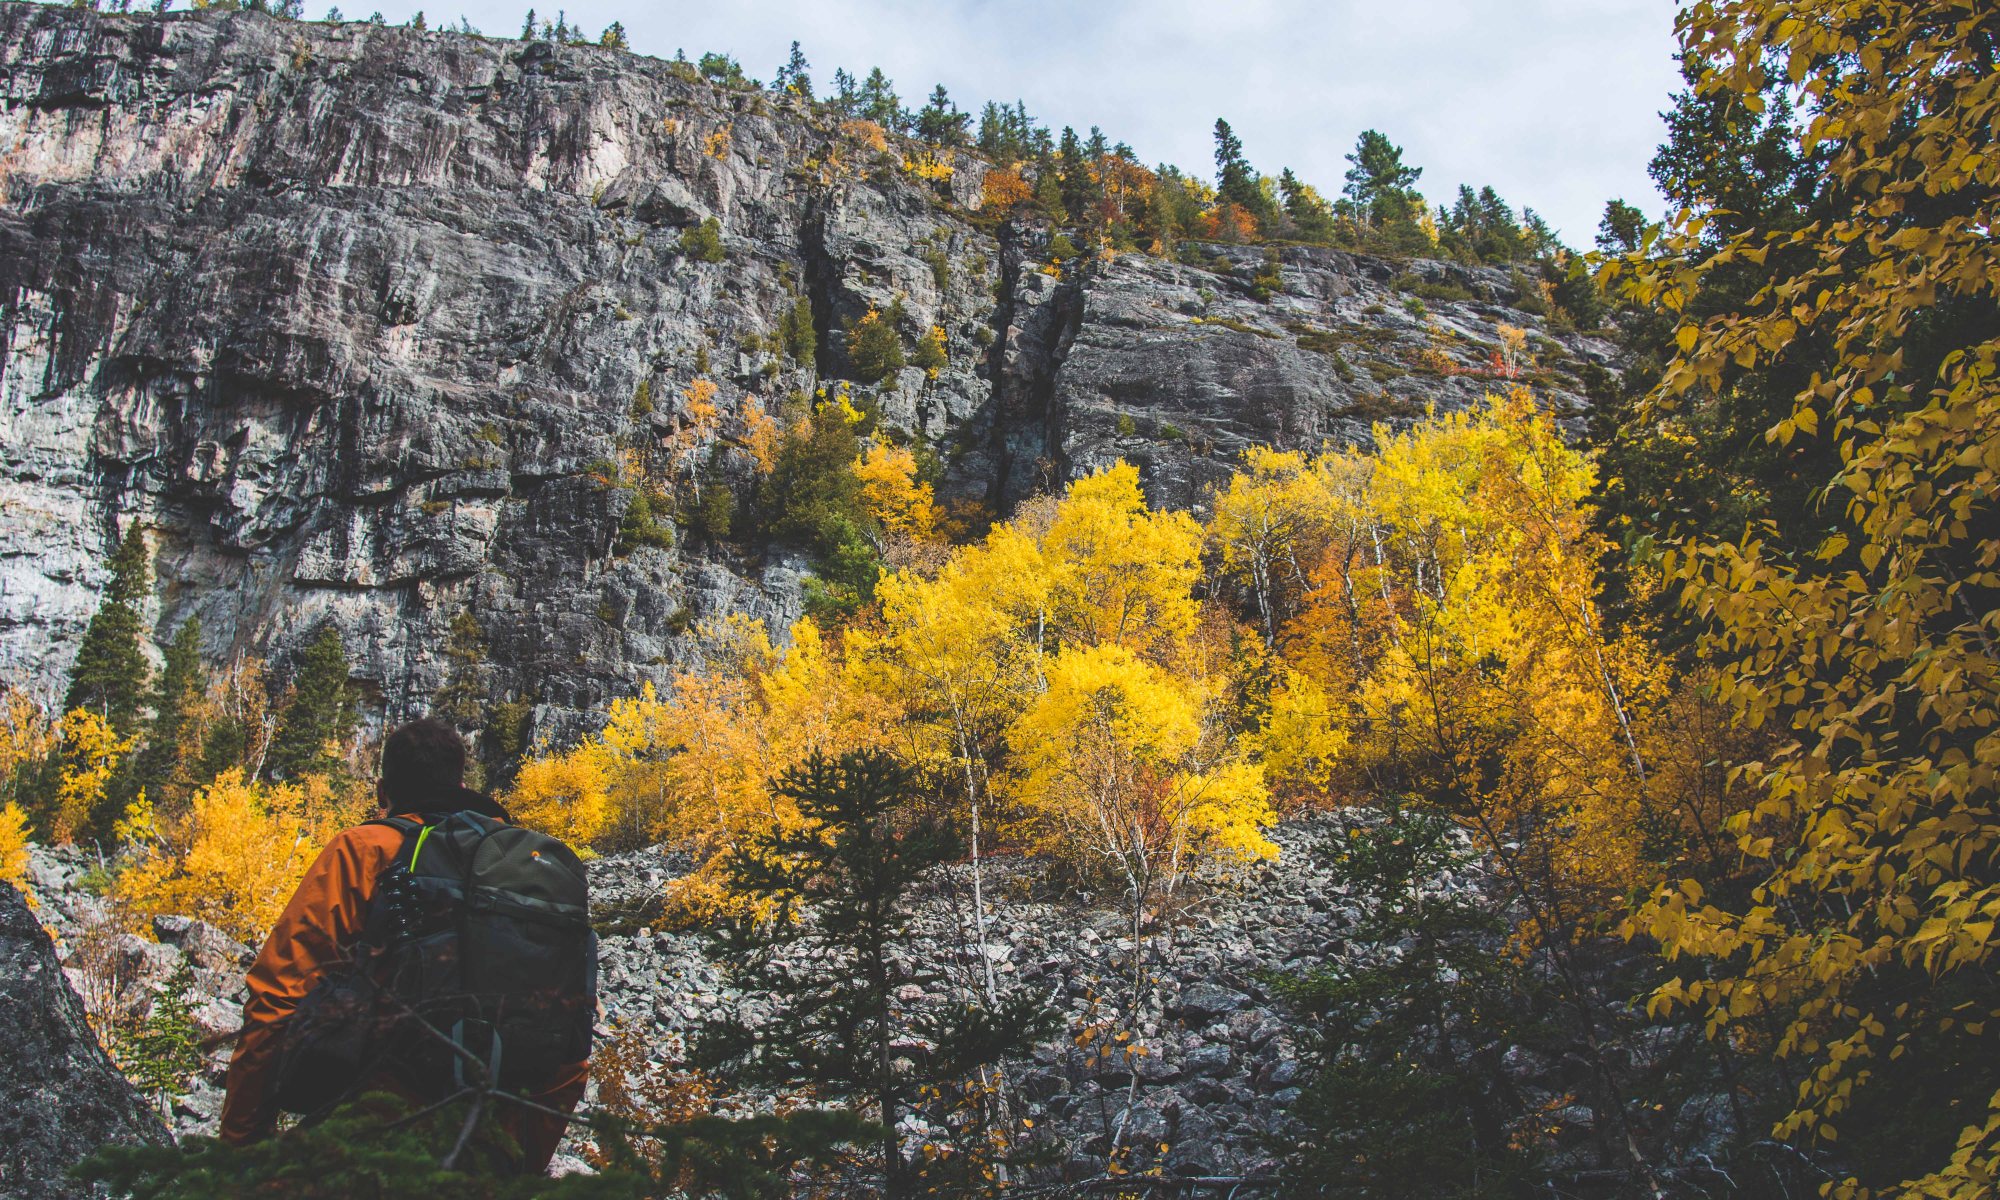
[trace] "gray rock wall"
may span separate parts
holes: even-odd
[[[17,889],[0,881],[0,1196],[50,1200],[91,1195],[91,1189],[68,1178],[69,1169],[107,1143],[163,1143],[167,1131],[100,1047],[87,1022],[83,1005],[66,979],[50,939]]]
[[[157,546],[157,634],[199,614],[212,658],[287,657],[323,621],[339,625],[376,713],[394,718],[425,706],[444,678],[444,629],[463,608],[479,616],[491,650],[485,693],[534,704],[543,729],[561,732],[689,658],[692,623],[731,610],[787,621],[800,610],[798,562],[693,543],[612,554],[627,495],[600,482],[604,461],[673,432],[704,360],[725,412],[723,468],[748,483],[745,413],[775,413],[852,372],[837,332],[871,308],[903,301],[909,345],[934,325],[946,331],[950,364],[933,380],[911,367],[880,398],[886,421],[935,445],[947,464],[946,496],[1007,506],[1121,457],[1139,463],[1156,502],[1196,506],[1246,446],[1365,439],[1370,420],[1463,403],[1494,383],[1478,374],[1503,320],[1535,331],[1541,390],[1563,411],[1577,408],[1582,366],[1608,351],[1506,307],[1513,289],[1504,272],[1381,262],[1304,246],[1282,250],[1284,292],[1262,303],[1249,290],[1263,250],[1214,246],[1196,267],[1133,254],[1050,273],[1044,232],[980,217],[980,162],[962,155],[948,183],[921,182],[827,118],[771,96],[688,81],[662,62],[617,52],[376,27],[288,22],[253,13],[124,17],[0,1],[0,673],[57,691],[101,586],[113,530],[139,520]],[[750,347],[800,292],[810,298],[821,340],[811,365]],[[1388,284],[1401,271],[1454,282],[1475,299],[1414,314]],[[727,261],[703,264],[679,250],[682,232],[710,216],[721,222]],[[643,382],[657,404],[635,420],[631,399]]]

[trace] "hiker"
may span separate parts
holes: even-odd
[[[588,927],[582,863],[561,842],[511,825],[507,814],[493,799],[463,786],[464,745],[451,725],[427,717],[396,728],[384,742],[377,793],[381,817],[337,834],[309,868],[250,968],[243,1026],[230,1064],[220,1137],[239,1146],[270,1135],[280,1110],[316,1115],[366,1091],[388,1091],[425,1105],[497,1077],[501,1090],[553,1113],[495,1096],[489,1108],[522,1150],[524,1173],[543,1174],[567,1126],[563,1118],[583,1095],[595,1002],[595,944]]]

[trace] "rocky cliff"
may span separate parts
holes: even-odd
[[[485,694],[532,705],[542,727],[559,729],[687,658],[693,621],[726,610],[787,619],[800,608],[798,561],[691,541],[613,554],[627,492],[604,486],[603,463],[685,421],[684,387],[703,374],[721,387],[725,471],[748,472],[745,419],[856,374],[837,331],[901,298],[906,342],[942,328],[949,362],[934,378],[913,366],[884,387],[883,418],[939,450],[948,495],[996,510],[1122,456],[1140,465],[1154,501],[1196,506],[1247,445],[1310,446],[1364,437],[1371,421],[1462,403],[1488,389],[1500,322],[1528,329],[1537,388],[1571,412],[1605,344],[1552,331],[1517,304],[1519,277],[1436,263],[1392,264],[1311,246],[1278,249],[1280,291],[1258,300],[1263,248],[1213,246],[1178,263],[1136,253],[1055,271],[1045,231],[979,212],[984,164],[961,153],[945,181],[908,172],[901,150],[770,93],[714,87],[672,64],[613,51],[349,24],[302,24],[249,13],[132,17],[0,2],[0,671],[56,690],[96,598],[113,532],[140,521],[157,547],[156,632],[198,613],[211,657],[286,656],[321,622],[337,622],[378,713],[394,717],[425,705],[443,680],[446,625],[468,608],[486,631]],[[820,337],[813,363],[797,363],[766,341],[797,295],[808,299]],[[722,229],[723,262],[684,252],[682,234],[712,217]]]

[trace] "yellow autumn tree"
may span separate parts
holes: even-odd
[[[1049,584],[1045,630],[1037,634],[1053,645],[1080,647],[1116,644],[1141,654],[1165,652],[1192,633],[1200,616],[1193,589],[1200,576],[1201,527],[1185,512],[1150,510],[1142,493],[1137,468],[1122,461],[1075,482],[1042,521],[1032,512],[1017,524],[1037,540]]]
[[[0,806],[0,882],[21,886],[25,885],[28,863],[28,823],[26,814],[15,802],[9,801]]]
[[[719,871],[722,857],[758,832],[793,826],[799,819],[793,804],[774,789],[777,775],[817,750],[829,753],[881,743],[887,722],[883,704],[849,683],[847,670],[809,619],[791,628],[791,644],[781,652],[772,646],[760,623],[738,619],[703,629],[711,658],[705,669],[678,673],[663,694],[649,685],[638,696],[613,703],[604,729],[565,752],[538,755],[522,766],[509,803],[519,820],[580,845],[613,851],[661,841],[694,854],[699,870],[675,884],[669,900],[680,915],[699,916],[722,902]]]
[[[1469,824],[1507,865],[1536,913],[1530,934],[1602,924],[1606,904],[1646,873],[1640,841],[1648,815],[1644,710],[1663,702],[1673,683],[1664,665],[1634,638],[1606,639],[1597,610],[1595,562],[1603,547],[1589,527],[1590,463],[1567,444],[1525,391],[1517,390],[1469,412],[1433,416],[1404,433],[1377,430],[1377,451],[1337,453],[1315,467],[1322,527],[1316,587],[1279,642],[1288,667],[1263,734],[1283,773],[1303,756],[1309,780],[1332,778],[1331,758],[1343,755],[1355,793],[1388,787],[1429,795]]]
[[[1259,770],[1231,739],[1211,681],[1170,673],[1114,643],[1067,650],[1050,660],[1047,686],[1009,730],[1008,740],[1020,772],[1019,794],[1032,819],[1073,856],[1080,850],[1122,881],[1141,916],[1150,902],[1177,889],[1191,863],[1203,857],[1273,857],[1277,851],[1262,832],[1274,820]]]
[[[864,451],[853,468],[861,487],[861,498],[867,512],[878,523],[889,538],[920,542],[931,541],[938,536],[938,514],[931,485],[920,478],[915,454],[907,448],[876,442]]]
[[[1683,9],[1678,28],[1699,92],[1759,112],[1773,80],[1801,97],[1799,149],[1824,161],[1823,196],[1805,222],[1709,239],[1710,213],[1683,212],[1645,258],[1608,265],[1606,274],[1676,318],[1675,353],[1649,402],[1661,410],[1687,394],[1727,395],[1741,372],[1783,370],[1801,384],[1770,440],[1831,439],[1840,466],[1798,554],[1771,531],[1679,546],[1665,564],[1708,637],[1719,693],[1743,725],[1773,737],[1771,752],[1735,767],[1756,800],[1728,829],[1750,870],[1726,892],[1690,877],[1660,891],[1634,925],[1688,968],[1653,996],[1655,1009],[1693,1008],[1715,1036],[1739,1043],[1766,1026],[1801,1080],[1779,1137],[1834,1140],[1865,1105],[1902,1121],[1905,1160],[1893,1171],[1831,1181],[1831,1196],[1990,1197],[2000,1176],[2000,1008],[1991,986],[2000,957],[2000,650],[2000,246],[2000,149],[1998,145],[2000,11],[1989,3],[1706,0]],[[1762,285],[1746,299],[1720,284],[1737,263],[1760,269]]]
[[[1309,589],[1308,566],[1315,561],[1322,539],[1320,528],[1326,517],[1322,480],[1304,454],[1254,446],[1245,456],[1244,469],[1234,472],[1227,488],[1218,493],[1206,533],[1218,550],[1223,572],[1247,589],[1259,617],[1266,644],[1275,643],[1278,627],[1295,615],[1302,596]]]
[[[308,866],[334,834],[369,817],[374,808],[371,791],[356,782],[337,785],[324,776],[311,775],[298,782],[269,784],[247,779],[241,769],[231,768],[195,792],[184,814],[158,816],[143,798],[130,809],[118,832],[137,857],[114,881],[112,896],[130,915],[142,919],[161,914],[189,915],[212,922],[235,938],[253,943],[261,939],[283,909]]]
[[[59,762],[54,813],[49,832],[58,844],[69,844],[106,802],[106,789],[123,756],[131,749],[137,739],[120,737],[103,715],[80,707],[65,714],[58,725],[57,751]]]
[[[17,784],[45,761],[54,741],[43,707],[24,691],[0,684],[0,880],[22,885],[25,880],[30,823],[27,813],[15,799]]]

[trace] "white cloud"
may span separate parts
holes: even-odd
[[[961,107],[975,110],[985,99],[1024,99],[1032,115],[1056,127],[1098,125],[1150,162],[1168,161],[1202,174],[1211,171],[1213,121],[1228,118],[1260,171],[1290,167],[1325,191],[1337,191],[1357,133],[1376,127],[1401,144],[1432,201],[1449,200],[1460,183],[1495,186],[1510,202],[1535,207],[1574,244],[1588,244],[1605,201],[1616,195],[1653,212],[1661,207],[1645,168],[1664,131],[1658,116],[1678,83],[1673,61],[1672,4],[1659,0],[1425,0],[1401,4],[1344,0],[1018,0],[774,0],[665,6],[606,0],[585,0],[566,9],[568,18],[594,32],[615,19],[624,24],[634,49],[654,55],[727,51],[757,78],[768,78],[797,38],[823,87],[837,65],[860,74],[880,64],[912,105],[941,80]],[[425,9],[433,25],[464,15],[490,35],[518,32],[526,7],[476,0],[459,8]],[[387,19],[402,21],[427,0],[383,0]]]

